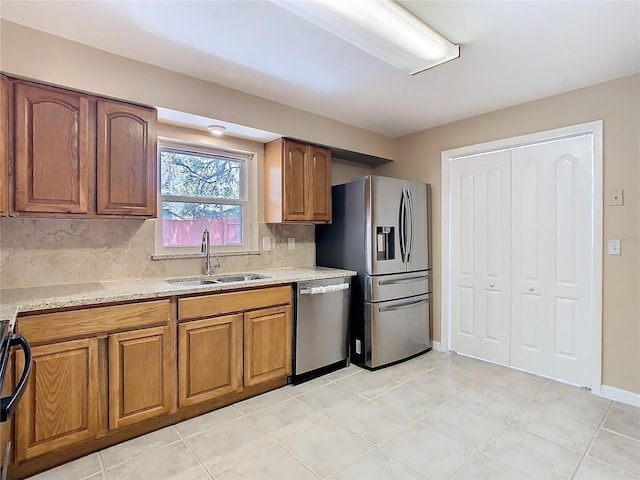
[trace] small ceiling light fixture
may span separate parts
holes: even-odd
[[[221,125],[211,125],[207,127],[211,134],[217,136],[222,136],[226,130],[226,127],[225,127]]]
[[[302,18],[392,65],[413,75],[459,57],[460,49],[458,45],[452,43],[394,0],[309,0],[305,1],[271,0],[276,4]]]

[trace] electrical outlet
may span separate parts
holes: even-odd
[[[615,256],[621,255],[621,240],[619,239],[609,239],[608,242],[608,254],[611,255],[617,255]]]
[[[263,245],[262,247],[263,251],[270,251],[271,249],[271,237],[263,237]]]
[[[295,237],[288,237],[288,250],[295,250]]]

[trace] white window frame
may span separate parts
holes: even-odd
[[[162,201],[168,201],[206,203],[232,205],[241,205],[243,214],[242,229],[242,244],[234,245],[211,245],[211,251],[217,254],[225,254],[257,251],[257,176],[256,153],[211,145],[164,138],[158,138],[157,165],[157,180],[158,184],[157,201],[157,210],[158,214],[155,227],[155,255],[182,255],[189,256],[201,253],[200,245],[188,247],[164,247],[163,242]],[[162,150],[171,150],[189,153],[226,158],[241,162],[241,188],[239,201],[212,197],[203,202],[201,197],[197,197],[162,195],[161,188],[161,154]]]

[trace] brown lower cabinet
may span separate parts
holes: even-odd
[[[31,378],[15,414],[13,437],[15,450],[9,478],[21,478],[121,441],[283,385],[291,371],[291,287],[287,285],[249,290],[37,313],[18,318],[17,329],[32,345],[33,361]],[[15,353],[15,367],[21,372],[24,359],[20,351]]]
[[[28,385],[18,406],[16,418],[16,457],[18,461],[23,461],[94,438],[98,430],[98,342],[97,337],[32,347],[33,360],[32,371]],[[21,352],[17,352],[17,369],[22,372],[25,359]]]
[[[179,407],[186,407],[212,400],[228,394],[242,390],[243,315],[239,314],[218,317],[192,321],[180,324],[178,330],[179,394]]]

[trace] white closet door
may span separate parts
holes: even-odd
[[[510,259],[511,211],[511,179],[509,151],[501,151],[452,160],[450,169],[451,226],[452,293],[450,342],[452,350],[505,365],[509,365],[510,337],[511,264]]]
[[[513,278],[511,364],[515,367],[581,385],[590,385],[589,358],[593,335],[593,312],[588,294],[594,273],[592,257],[593,203],[592,199],[593,177],[592,135],[521,147],[512,150],[512,242]]]

